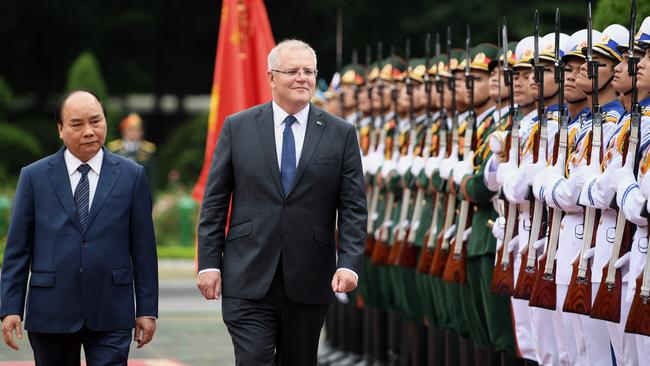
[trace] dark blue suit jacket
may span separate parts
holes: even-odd
[[[63,149],[22,169],[17,187],[5,252],[0,285],[0,318],[14,313],[22,317],[26,301],[25,328],[30,331],[49,333],[69,333],[77,331],[83,326],[96,331],[107,331],[133,328],[135,316],[157,316],[158,294],[157,259],[152,216],[152,202],[145,172],[141,166],[104,149],[104,157],[97,187],[90,210],[87,230],[83,233],[73,201],[73,196],[65,162]]]

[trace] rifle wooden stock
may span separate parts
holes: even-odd
[[[589,315],[591,311],[592,294],[591,275],[591,267],[588,260],[582,257],[586,250],[594,247],[596,243],[597,224],[600,218],[600,211],[590,207],[585,207],[585,213],[583,247],[579,254],[579,256],[573,264],[572,276],[569,285],[563,306],[563,311],[585,315]]]
[[[545,230],[543,227],[543,203],[534,199],[531,203],[531,208],[533,212],[531,224],[531,233],[529,239],[528,247],[525,251],[521,263],[515,288],[514,287],[513,297],[518,299],[529,300],[531,295],[538,269],[537,256],[537,251],[534,247],[534,243],[545,235]]]
[[[452,194],[447,194],[447,202],[445,216],[445,220],[442,231],[438,235],[437,244],[434,251],[434,255],[429,273],[433,276],[438,277],[443,277],[444,270],[450,251],[449,240],[445,238],[444,234],[451,226],[455,217],[456,197]]]
[[[418,261],[417,268],[418,273],[429,273],[429,269],[430,269],[434,254],[431,248],[424,246],[421,252],[420,257]],[[426,241],[428,241],[430,234],[427,234]]]
[[[372,256],[374,249],[375,244],[376,242],[374,234],[371,233],[367,235],[367,237],[364,250],[364,255],[370,257]]]
[[[466,264],[467,254],[465,249],[463,249],[460,255],[454,254],[452,249],[452,254],[448,256],[447,262],[444,269],[443,278],[444,282],[464,284],[466,283]],[[456,243],[456,237],[452,241],[452,247],[455,247],[455,245],[463,245],[463,243],[460,244]]]
[[[469,223],[471,226],[472,215],[471,204],[467,201],[462,201],[459,216],[459,220],[462,220],[465,216],[465,221],[463,224],[459,221],[455,239],[451,248],[451,254],[448,256],[443,275],[443,280],[450,283],[454,283],[465,284],[467,275],[466,270],[467,250],[464,241],[464,233]]]
[[[615,260],[619,258],[619,253],[613,253],[609,263],[603,269],[602,279],[597,292],[592,308],[590,317],[618,323],[620,322],[621,308],[622,284],[622,275],[620,270],[614,267]],[[629,222],[625,222],[621,242],[620,253],[627,253],[630,249],[632,239],[632,224]],[[613,251],[618,250],[616,241],[613,247]],[[621,211],[622,220],[626,220]]]
[[[559,209],[551,209],[552,213],[549,223],[551,228],[548,244],[545,253],[539,258],[538,265],[539,270],[536,272],[535,280],[529,301],[529,306],[539,307],[554,310],[556,309],[556,285],[555,281],[556,273],[556,262],[555,260],[557,245],[559,237],[559,228],[562,218],[562,211]],[[548,263],[549,259],[552,264]]]
[[[442,193],[438,193],[434,192],[433,195],[434,203],[432,207],[432,220],[428,230],[417,266],[417,271],[421,273],[429,273],[434,255],[435,241],[437,230],[438,209],[441,202]]]
[[[568,312],[586,315],[589,315],[591,311],[591,266],[587,267],[584,277],[578,275],[579,265],[579,260],[576,260],[573,264],[573,271],[563,306],[563,311]]]
[[[390,251],[390,246],[383,240],[377,240],[374,246],[372,254],[372,263],[376,265],[383,265],[388,263],[388,258]],[[381,229],[384,230],[386,229]]]
[[[514,292],[514,269],[513,271],[514,258],[513,254],[507,250],[508,242],[507,238],[511,238],[515,235],[517,222],[517,215],[516,204],[507,203],[505,216],[507,217],[506,228],[506,232],[509,232],[509,225],[513,225],[515,232],[511,235],[506,235],[502,244],[502,250],[497,252],[497,256],[490,286],[490,290],[493,294],[511,296]],[[504,260],[504,256],[507,256],[507,260]]]
[[[430,275],[436,277],[442,277],[450,250],[449,251],[449,247],[445,248],[443,244],[444,240],[444,231],[438,234],[436,241],[437,243],[435,248],[431,265],[429,272]]]
[[[636,281],[636,288],[635,293],[628,317],[625,328],[625,332],[650,336],[650,295],[647,290],[643,289],[643,281],[647,271],[648,271],[648,266],[638,277]]]
[[[402,240],[398,240],[395,238],[392,244],[389,244],[390,250],[389,248],[389,253],[386,264],[391,265],[397,265],[397,259],[402,246],[403,246],[403,242]]]
[[[553,263],[553,273],[547,274],[543,271],[538,271],[536,275],[535,281],[529,302],[529,306],[544,308],[551,310],[556,310],[556,286],[555,279],[556,263],[552,258]],[[539,257],[539,264],[540,268],[546,267],[548,256],[546,253]]]
[[[396,265],[407,268],[415,268],[417,261],[417,250],[414,243],[407,241],[403,241],[398,253],[395,261]]]

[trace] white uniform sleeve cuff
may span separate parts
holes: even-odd
[[[197,273],[200,275],[207,272],[220,272],[220,269],[216,268],[208,268],[201,270]]]

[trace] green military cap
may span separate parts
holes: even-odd
[[[382,61],[381,69],[379,73],[379,77],[383,80],[388,81],[399,80],[397,81],[403,80],[406,74],[407,64],[405,60],[401,57],[397,55],[392,55]]]
[[[427,72],[425,63],[425,59],[421,58],[417,58],[415,59],[411,59],[409,64],[410,68],[409,78],[420,83],[424,83],[424,76]]]
[[[465,51],[461,49],[452,49],[451,54],[451,58],[447,65],[447,69],[443,75],[444,76],[451,76],[450,73],[459,72],[464,72],[464,67],[466,63],[465,56]]]
[[[430,66],[427,72],[429,75],[434,76],[445,71],[446,66],[445,63],[446,57],[445,59],[443,56],[433,57],[430,62]]]
[[[360,86],[364,84],[366,80],[366,70],[364,66],[357,63],[353,63],[345,66],[341,69],[341,84],[354,85]]]
[[[479,70],[489,72],[489,65],[492,60],[496,60],[499,51],[496,45],[488,43],[481,43],[471,49],[470,54],[470,69]]]
[[[515,65],[517,61],[516,58],[516,53],[515,53],[518,42],[513,41],[508,43],[507,48],[507,57],[508,65],[511,67]],[[499,62],[503,62],[503,53],[502,49],[498,49],[498,55],[497,59],[491,60],[488,67],[489,71],[492,71],[496,67]]]
[[[380,71],[380,64],[376,62],[373,62],[367,69],[368,74],[366,78],[368,82],[373,82],[378,78]]]

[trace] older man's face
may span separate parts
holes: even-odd
[[[289,113],[295,113],[308,104],[315,91],[316,77],[313,73],[316,69],[315,61],[313,55],[307,50],[299,49],[281,51],[277,59],[277,67],[276,71],[269,71],[269,81],[272,88],[274,101]]]
[[[70,152],[81,161],[85,162],[97,154],[99,150],[105,141],[107,128],[103,109],[100,104],[94,96],[85,92],[77,92],[68,97],[64,105],[62,112],[62,120],[58,125],[59,135]]]

